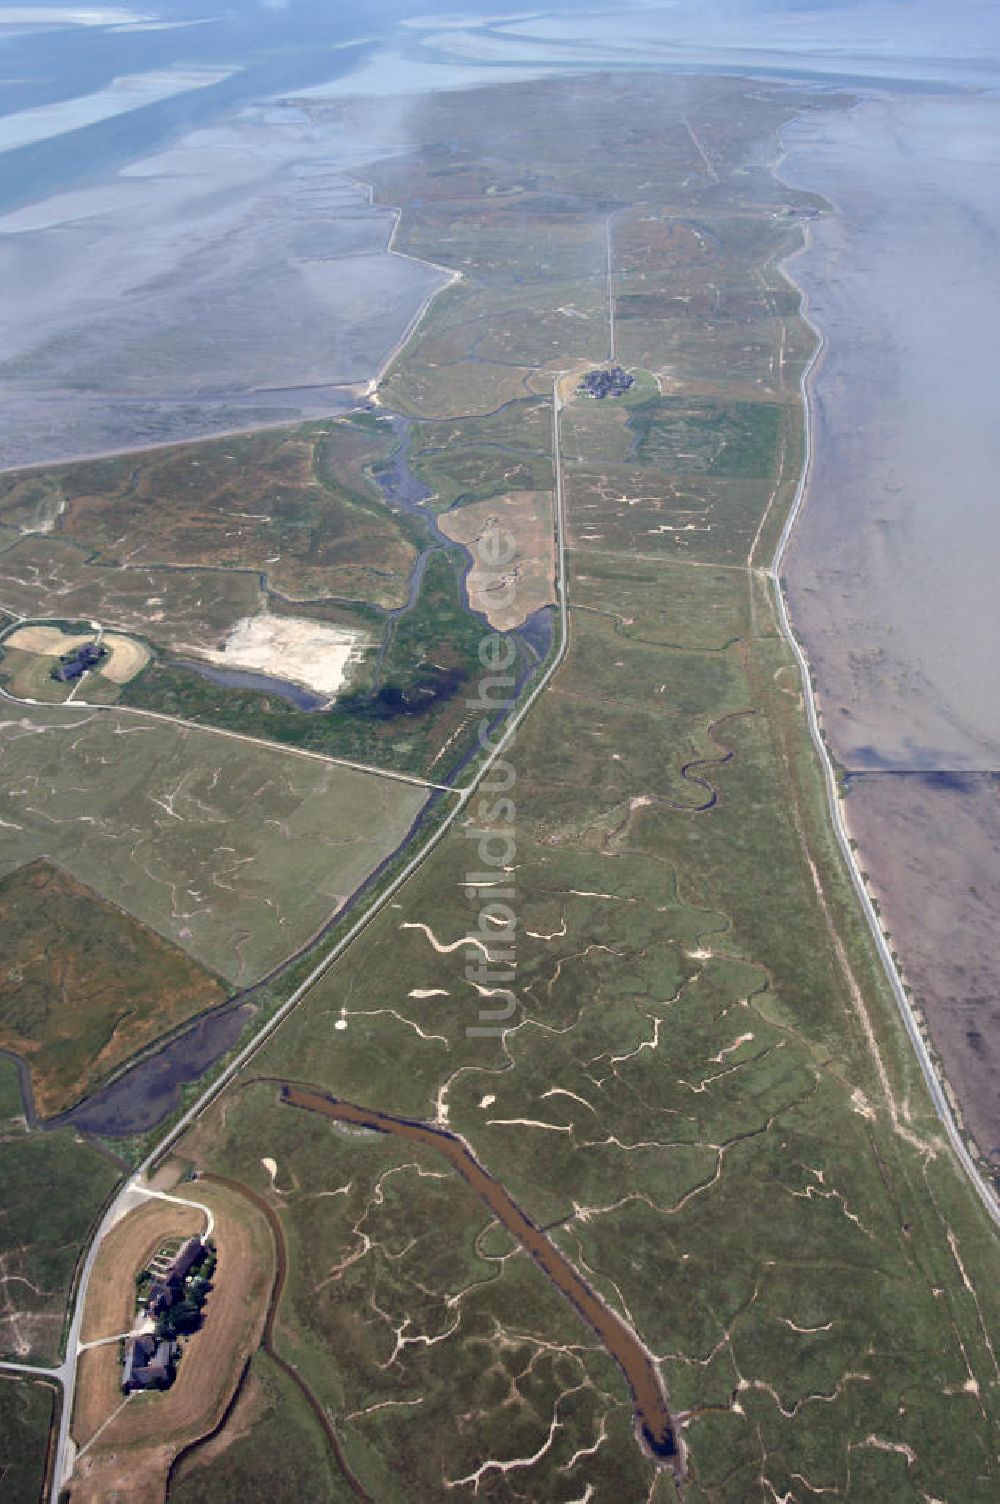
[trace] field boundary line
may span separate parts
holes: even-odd
[[[85,1455],[102,1434],[115,1420],[129,1403],[136,1391],[132,1391],[125,1398],[79,1450],[75,1456],[75,1460]]]
[[[403,213],[401,206],[386,206],[393,215],[392,227],[386,242],[386,253],[431,269],[443,275],[446,280],[442,285],[429,291],[395,343],[380,364],[367,385],[366,391],[369,398],[375,398],[379,386],[422,322],[433,302],[450,287],[462,280],[463,272],[440,263],[397,249],[396,242]],[[343,176],[364,188],[368,196],[368,207],[375,209],[375,185],[347,171]]]
[[[718,184],[720,180],[717,172],[702,143],[689,120],[685,115],[683,122],[691,142],[699,156],[708,176],[713,183]]]

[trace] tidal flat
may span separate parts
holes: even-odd
[[[1000,340],[1000,293],[993,272],[1000,222],[994,175],[1000,163],[1000,99],[894,96],[866,101],[851,111],[811,113],[784,130],[783,179],[828,197],[838,212],[811,225],[809,246],[788,268],[808,297],[809,315],[827,341],[813,384],[813,455],[808,497],[787,561],[789,600],[819,682],[828,734],[837,757],[849,768],[978,769],[995,766],[1000,755],[1000,696],[992,644],[1000,633],[1000,597],[995,589],[995,561],[1000,535],[995,495],[1000,439],[993,419]]]
[[[353,119],[351,131],[315,127],[313,105],[269,103],[243,111],[221,124],[192,132],[167,149],[134,163],[104,183],[54,195],[0,217],[0,271],[7,294],[4,348],[0,369],[0,469],[336,413],[353,404],[427,297],[444,284],[443,274],[422,262],[390,253],[393,208],[371,205],[369,189],[350,170],[391,148],[392,112]]]
[[[995,943],[1000,905],[1000,777],[996,774],[943,774],[866,774],[854,779],[848,804],[851,828],[858,841],[858,859],[903,963],[903,975],[928,1023],[936,1050],[967,1127],[982,1153],[995,1165],[1000,1163],[1000,960]]]
[[[995,495],[1000,443],[993,415],[1000,344],[1000,294],[993,271],[1000,229],[1000,207],[995,194],[1000,103],[995,97],[943,94],[870,97],[848,112],[814,112],[786,128],[782,178],[825,195],[837,212],[812,223],[806,248],[787,268],[807,294],[809,315],[825,341],[812,383],[812,464],[806,500],[784,568],[790,608],[812,665],[831,751],[854,774],[845,813],[909,984],[967,1124],[989,1160],[1000,1157],[1000,1107],[992,1064],[1000,1047],[996,970],[988,944],[1000,925],[1000,849],[995,771],[1000,765],[1000,684],[993,645],[1000,629],[995,570],[1000,531]]]

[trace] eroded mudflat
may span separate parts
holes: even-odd
[[[905,978],[924,1017],[965,1120],[984,1154],[1000,1162],[1000,958],[994,940],[1000,928],[1000,782],[996,775],[879,775],[855,778],[846,808],[851,832],[859,844],[859,863],[868,873],[895,950],[903,957]]]

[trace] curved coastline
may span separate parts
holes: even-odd
[[[834,834],[843,859],[939,1119],[956,1158],[994,1225],[1000,1229],[1000,1200],[979,1169],[965,1141],[948,1097],[946,1080],[933,1061],[909,1001],[852,848],[836,780],[836,772],[820,727],[820,707],[814,690],[809,660],[793,629],[781,580],[781,567],[808,494],[812,468],[814,428],[814,385],[829,343],[823,329],[811,318],[808,290],[795,279],[790,266],[810,249],[811,234],[808,224],[803,227],[803,243],[779,263],[780,270],[798,294],[800,316],[815,338],[815,345],[800,375],[804,446],[801,473],[767,573],[774,599],[779,628],[790,647],[799,670],[810,736],[821,764],[828,807]],[[785,154],[783,150],[773,169],[774,176],[780,180],[780,162]]]

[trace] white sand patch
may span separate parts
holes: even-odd
[[[481,1098],[479,1105],[482,1110],[493,1105],[496,1100],[496,1096],[493,1094],[486,1094]]]
[[[220,666],[258,672],[300,684],[319,693],[334,696],[348,678],[350,666],[358,662],[367,640],[363,633],[313,620],[263,614],[239,619],[220,650],[209,651],[199,648],[184,648]]]
[[[273,1157],[265,1156],[261,1158],[260,1162],[269,1177],[271,1189],[280,1194],[281,1192],[276,1183],[277,1170],[278,1168],[276,1160]]]
[[[748,1032],[741,1035],[729,1045],[724,1047],[715,1055],[709,1058],[712,1063],[722,1063],[724,1057],[740,1048],[743,1044],[753,1041],[754,1037],[753,1033]]]
[[[712,530],[711,524],[701,525],[693,523],[683,525],[661,524],[655,527],[646,529],[647,534],[677,532],[708,532]]]
[[[413,989],[408,993],[408,997],[412,999],[422,1000],[440,996],[450,996],[446,989],[435,988],[433,989]]]

